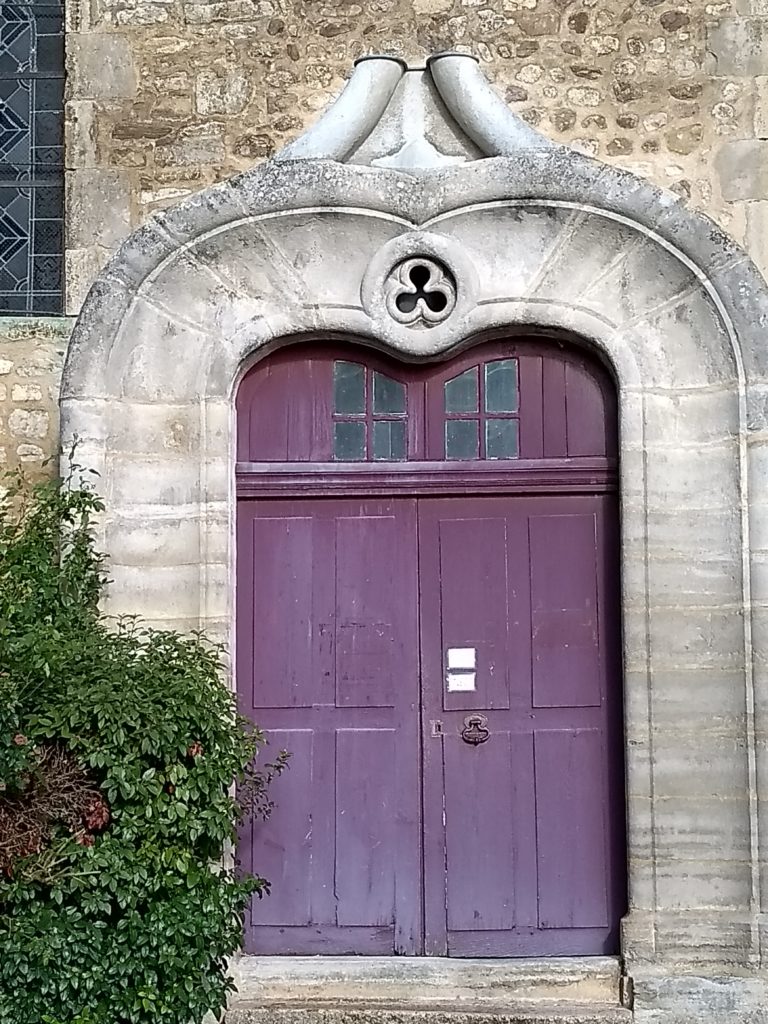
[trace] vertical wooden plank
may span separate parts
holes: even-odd
[[[561,358],[543,358],[543,429],[544,433],[543,454],[545,458],[564,458],[567,454],[567,429],[565,383],[565,365]]]
[[[391,719],[396,729],[395,756],[391,765],[382,764],[380,769],[389,775],[398,799],[394,827],[395,857],[395,954],[412,955],[424,952],[424,906],[422,844],[422,803],[421,694],[419,628],[419,564],[417,500],[401,499],[392,504],[397,526],[397,542],[390,554],[398,584],[394,589],[394,634],[398,642],[392,687],[396,706]]]
[[[447,515],[439,520],[439,580],[430,581],[431,585],[439,586],[439,602],[442,639],[443,705],[446,710],[482,708],[509,708],[507,645],[508,607],[506,565],[506,519],[502,516],[494,518],[482,514],[488,506],[481,500],[462,502],[462,518]],[[447,668],[447,652],[452,649],[468,649],[475,652],[474,690],[451,692],[446,684]]]
[[[280,925],[289,926],[308,925],[311,920],[311,894],[314,884],[313,813],[312,786],[314,747],[312,729],[279,729],[270,731],[270,741],[276,750],[283,748],[291,751],[290,768],[275,781],[270,795],[276,803],[269,821],[254,820],[239,849],[239,855],[246,869],[267,879],[272,885],[271,895],[253,902],[251,919],[254,925]]]
[[[514,843],[512,864],[513,868],[514,914],[516,929],[535,929],[538,924],[538,869],[536,831],[537,810],[535,794],[534,752],[533,735],[518,719],[518,727],[522,730],[509,733],[510,751],[510,774],[506,781],[510,791],[510,801],[512,829]],[[497,778],[493,784],[500,785]]]
[[[534,515],[529,518],[533,696],[535,707],[578,707],[599,706],[601,699],[601,673],[597,605],[597,556],[594,513],[565,515]]]
[[[519,359],[520,419],[520,457],[526,459],[539,459],[544,457],[543,390],[543,361],[540,355],[527,354],[521,353]]]
[[[515,824],[511,812],[510,780],[512,776],[509,732],[497,732],[482,746],[474,747],[464,743],[457,734],[445,736],[445,808],[448,928],[453,931],[503,930],[515,927],[514,865],[515,861]]]
[[[247,444],[249,461],[287,461],[301,456],[301,448],[291,454],[290,447],[292,404],[289,400],[292,383],[301,392],[305,390],[309,366],[294,367],[283,357],[259,364],[247,380]],[[292,441],[296,447],[296,436]]]
[[[440,600],[440,557],[439,528],[440,502],[422,499],[418,501],[419,605],[419,639],[421,655],[422,753],[424,929],[424,953],[429,956],[446,956],[448,951],[447,938],[445,831],[443,810],[445,789],[444,770],[444,732],[449,728],[443,706],[444,678]]]
[[[534,734],[537,822],[539,924],[544,929],[604,927],[608,925],[605,794],[604,779],[605,751],[600,729],[537,729]]]
[[[308,363],[308,376],[304,391],[299,390],[294,384],[287,398],[292,417],[289,434],[289,457],[298,459],[299,455],[292,452],[305,451],[307,461],[324,462],[333,461],[333,358],[321,353],[314,353]],[[297,358],[301,360],[303,346],[297,346]]]
[[[532,705],[532,659],[530,562],[531,558],[527,515],[525,509],[526,499],[519,499],[513,503],[505,502],[507,533],[507,546],[506,550],[508,601],[508,666],[510,707],[517,710],[518,714],[527,715]]]
[[[402,635],[396,634],[393,625],[398,599],[397,586],[403,581],[395,578],[397,563],[391,556],[403,539],[398,536],[395,517],[362,515],[353,517],[343,516],[336,519],[336,555],[335,568],[336,590],[336,655],[336,704],[341,707],[393,707],[393,693],[402,660]]]
[[[581,361],[571,360],[566,365],[565,381],[567,424],[567,453],[569,457],[590,456],[604,456],[608,454],[607,432],[614,425],[606,420],[604,400],[600,380],[596,375],[592,366]]]
[[[285,350],[256,365],[245,377],[239,389],[236,401],[238,417],[238,460],[251,462],[330,461],[332,454],[332,377],[333,357],[298,344]]]
[[[258,633],[259,642],[251,645],[253,659],[251,669],[251,708],[266,708],[311,707],[317,697],[316,676],[314,669],[314,643],[316,624],[313,607],[313,589],[307,571],[314,561],[313,521],[310,517],[266,518],[252,519],[252,569],[249,577],[254,581],[251,591],[253,605],[252,628]],[[264,638],[280,636],[281,643],[266,643]],[[247,600],[247,593],[242,593],[243,601]]]
[[[238,706],[241,713],[250,715],[253,704],[253,672],[255,635],[253,577],[254,555],[253,549],[254,535],[253,521],[256,508],[256,501],[240,499],[237,504],[236,517],[236,627],[235,678]]]
[[[395,789],[392,769],[395,759],[395,729],[339,729],[336,734],[336,803],[335,812],[336,838],[335,891],[337,902],[337,923],[342,926],[391,926],[394,922],[395,828],[400,794]]]
[[[311,914],[311,925],[318,934],[326,933],[330,936],[336,924],[335,865],[335,801],[336,797],[335,778],[336,767],[334,727],[318,709],[315,713],[304,713],[313,726],[313,772],[308,784],[311,793],[312,823],[311,839],[312,847],[312,864],[310,898]],[[293,842],[302,842],[302,836],[295,833]]]

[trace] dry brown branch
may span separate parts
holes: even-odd
[[[49,844],[55,825],[63,825],[82,845],[92,845],[94,833],[104,828],[110,820],[109,809],[99,788],[71,754],[59,745],[45,745],[36,749],[36,762],[30,771],[20,791],[12,795],[0,794],[0,871],[10,876],[16,861],[42,851]]]

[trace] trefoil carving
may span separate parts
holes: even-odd
[[[394,321],[410,327],[432,327],[446,320],[454,310],[456,303],[456,286],[452,275],[442,264],[431,258],[423,257],[413,257],[399,263],[391,271],[385,283],[386,306]]]

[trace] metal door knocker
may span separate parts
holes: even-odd
[[[490,731],[487,727],[487,717],[482,715],[477,714],[468,716],[464,719],[464,728],[461,733],[462,739],[467,743],[475,746],[483,743],[487,741],[490,735]]]

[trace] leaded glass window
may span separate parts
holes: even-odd
[[[0,313],[55,313],[61,311],[63,252],[63,3],[12,3],[0,2]]]

